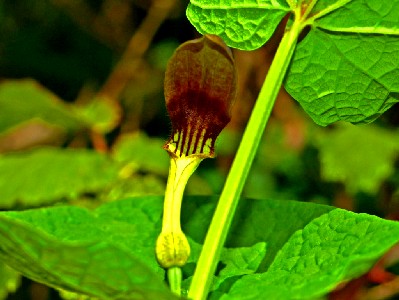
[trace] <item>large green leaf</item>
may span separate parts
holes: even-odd
[[[30,210],[22,212],[3,212],[0,216],[0,257],[10,265],[28,277],[48,285],[98,297],[102,299],[176,299],[168,290],[162,281],[163,273],[155,261],[154,252],[156,234],[154,230],[158,220],[154,219],[153,211],[160,215],[160,199],[156,197],[156,204],[150,199],[141,198],[135,201],[106,205],[93,213],[82,208],[72,207],[58,207]],[[129,222],[124,221],[129,217]]]
[[[25,206],[34,206],[57,201],[65,198],[70,199],[74,198],[84,193],[94,193],[105,189],[111,185],[118,177],[119,166],[104,155],[89,150],[77,149],[40,148],[30,151],[4,155],[0,155],[0,207],[5,208],[9,208],[17,204],[21,204]]]
[[[312,29],[306,37],[297,47],[287,78],[285,88],[297,100],[316,123],[324,126],[336,121],[342,120],[354,123],[368,123],[375,119],[399,100],[399,2],[387,0],[381,1],[360,0],[342,1],[318,1],[312,13],[316,17],[311,23]]]
[[[39,119],[67,130],[75,130],[83,126],[73,113],[71,109],[55,95],[33,80],[18,80],[14,81],[6,81],[0,84],[0,132],[7,130],[33,119]]]
[[[284,16],[289,12],[289,8],[285,1],[279,0],[261,0],[263,1],[249,0],[238,1],[236,0],[191,0],[187,10],[187,17],[200,33],[205,34],[205,33],[219,35],[229,46],[241,49],[252,50],[260,47],[269,39]]]
[[[350,193],[365,192],[371,194],[376,194],[383,180],[385,180],[394,173],[394,165],[395,159],[399,157],[399,133],[389,131],[372,125],[362,126],[342,125],[332,131],[325,132],[317,141],[317,145],[320,151],[321,173],[324,180],[331,181],[336,181],[344,183]]]
[[[327,206],[310,203],[291,201],[254,200],[241,199],[227,243],[227,247],[248,247],[262,241],[267,242],[266,255],[258,269],[258,274],[244,276],[242,280],[248,276],[248,281],[238,282],[233,287],[231,292],[222,299],[295,299],[296,293],[302,293],[298,299],[312,298],[316,295],[321,295],[330,291],[340,283],[359,275],[371,268],[378,258],[394,244],[399,241],[399,223],[384,220],[376,217],[363,214],[357,214]],[[195,240],[202,242],[214,208],[215,198],[200,202],[194,201],[186,201],[183,216],[184,229]],[[263,278],[282,278],[269,285],[263,283]],[[298,260],[297,267],[287,270],[286,264],[292,263]],[[294,279],[301,282],[296,285],[292,284]],[[307,274],[306,280],[300,280]],[[218,290],[214,294],[221,294]],[[268,292],[263,293],[263,289]]]
[[[325,126],[336,121],[342,120],[354,123],[367,123],[374,120],[399,100],[399,2],[389,0],[376,1],[368,0],[310,0],[297,2],[303,6],[298,11],[305,11],[309,7],[313,7],[308,17],[300,19],[310,30],[306,37],[297,45],[286,79],[285,86],[287,90],[301,105],[317,124]],[[266,42],[284,15],[296,5],[296,1],[286,1],[292,5],[291,9],[281,1],[247,1],[191,0],[187,10],[187,17],[202,34],[209,33],[220,35],[229,46],[247,50],[258,48]]]
[[[226,266],[217,274],[212,298],[241,299],[303,299],[316,297],[326,293],[342,282],[366,272],[399,238],[399,224],[364,214],[357,214],[327,206],[291,201],[254,200],[242,199],[227,244],[230,249],[224,251],[222,262]],[[132,294],[150,295],[155,299],[168,299],[172,297],[161,282],[164,273],[156,264],[154,256],[154,245],[161,226],[163,196],[132,198],[105,204],[93,212],[77,207],[57,207],[16,212],[0,212],[0,257],[23,274],[38,281],[57,287],[106,299],[112,294],[119,294],[121,299],[133,299]],[[216,202],[217,197],[186,197],[183,206],[183,229],[194,241],[202,242]],[[196,260],[199,245],[192,243],[193,249],[192,260]],[[192,276],[192,268],[184,271],[187,277]],[[268,251],[263,259],[265,247]],[[251,274],[256,270],[259,274]]]
[[[335,209],[312,221],[301,230],[294,233],[276,256],[268,271],[262,274],[248,275],[237,281],[224,299],[314,299],[333,289],[338,283],[361,275],[369,269],[377,259],[399,240],[399,223],[383,220],[376,217],[364,214],[357,214],[339,209]]]

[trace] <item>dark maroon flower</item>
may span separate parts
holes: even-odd
[[[231,117],[231,108],[236,92],[236,75],[233,58],[231,52],[219,37],[206,35],[201,38],[184,43],[177,49],[168,64],[165,77],[165,96],[167,109],[172,123],[172,134],[164,147],[172,156],[181,157],[192,155],[204,157],[214,157],[214,145],[217,137],[221,131],[228,123]]]

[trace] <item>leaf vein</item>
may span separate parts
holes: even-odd
[[[290,9],[286,7],[282,6],[275,6],[267,4],[266,5],[258,4],[251,4],[253,5],[242,3],[244,4],[226,5],[207,5],[209,4],[204,5],[195,1],[191,1],[191,5],[192,5],[205,10],[224,10],[245,9],[254,9],[258,10],[260,9],[269,10],[273,10],[290,11]]]
[[[371,34],[392,35],[399,35],[399,26],[398,28],[376,27],[351,27],[347,28],[343,27],[319,26],[317,26],[317,28],[322,29],[327,31],[336,32],[359,34]]]

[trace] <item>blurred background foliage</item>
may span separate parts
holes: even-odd
[[[164,105],[163,90],[163,76],[168,59],[179,44],[199,36],[186,19],[184,12],[188,1],[166,0],[2,0],[0,4],[0,210],[20,209],[69,203],[88,207],[134,195],[163,194],[168,172],[169,159],[162,147],[169,134],[170,125]],[[282,89],[277,101],[244,192],[246,197],[257,198],[289,199],[327,204],[359,212],[365,212],[396,221],[399,217],[399,105],[395,106],[373,124],[360,126],[339,123],[326,128],[316,126],[294,100]],[[244,128],[283,31],[280,27],[273,38],[262,48],[252,52],[234,51],[239,78],[238,95],[232,114],[232,121],[219,138],[216,159],[204,161],[187,186],[187,194],[216,194],[220,192]],[[399,272],[399,249],[394,249],[367,275],[343,286],[329,296],[333,299],[354,299],[352,292],[361,289],[372,299],[389,299],[378,297],[386,290],[385,281]],[[61,293],[19,276],[5,265],[0,264],[0,299],[82,299],[67,293]],[[399,290],[397,282],[391,295]]]

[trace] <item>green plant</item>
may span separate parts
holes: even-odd
[[[127,199],[102,204],[94,210],[71,206],[59,206],[22,211],[9,211],[0,213],[0,256],[6,263],[26,276],[54,287],[101,299],[177,299],[180,292],[192,299],[259,299],[313,299],[321,297],[339,284],[367,272],[384,253],[399,241],[399,225],[395,222],[319,204],[290,201],[239,199],[278,93],[284,80],[286,88],[318,125],[326,125],[339,120],[355,123],[371,122],[398,101],[399,45],[398,33],[399,3],[355,0],[351,1],[265,1],[191,1],[187,11],[188,17],[201,33],[220,35],[229,46],[249,50],[262,46],[271,36],[280,22],[287,22],[286,29],[254,108],[220,197],[186,197],[181,205],[181,198],[186,181],[202,159],[213,155],[213,144],[224,123],[211,139],[211,147],[201,154],[183,143],[172,149],[173,138],[185,130],[174,123],[172,138],[167,147],[173,154],[166,198],[174,200],[173,215],[169,220],[180,236],[180,203],[182,214],[182,227],[187,237],[181,244],[187,249],[186,239],[191,246],[191,255],[184,251],[184,258],[180,262],[179,246],[166,244],[166,252],[172,249],[172,263],[158,259],[166,269],[174,294],[163,283],[165,272],[154,259],[155,241],[161,229],[163,197],[156,196],[127,197],[128,193],[121,191],[135,168],[154,168],[141,158],[128,157],[122,143],[116,145],[110,157],[89,150],[41,149],[22,154],[10,154],[0,158],[0,168],[5,174],[28,164],[33,180],[27,181],[21,172],[8,181],[0,181],[7,208],[19,202],[32,206],[62,199],[75,199],[76,195],[95,194],[97,198],[107,199],[123,195]],[[58,101],[48,101],[49,96],[31,82],[5,83],[0,91],[0,99],[24,99],[24,93],[34,94],[41,105],[41,122],[50,123],[58,130],[75,131],[79,128],[88,128],[95,132],[105,133],[113,129],[118,110],[107,101],[95,100],[107,109],[93,109],[94,105],[64,108]],[[12,118],[12,113],[0,126],[6,131],[23,122],[33,122],[30,117]],[[174,175],[179,175],[178,161],[187,162],[182,168],[183,179],[172,192],[170,186],[175,186]],[[81,181],[68,183],[62,177],[73,179],[79,171],[85,179],[83,186]],[[386,156],[393,156],[399,145],[393,141],[388,147]],[[40,182],[40,173],[51,173],[51,183]],[[136,146],[146,142],[145,137],[135,137]],[[309,31],[304,39],[298,43],[299,36],[309,26]],[[374,188],[373,184],[360,182],[360,188]],[[165,173],[159,164],[155,172]],[[66,169],[74,175],[65,176]],[[55,188],[42,190],[45,185]],[[232,66],[227,62],[223,70]],[[104,124],[97,120],[111,120]],[[383,171],[383,178],[391,173]],[[221,266],[215,275],[219,260]],[[223,54],[229,63],[230,56]],[[235,85],[233,80],[225,83]]]
[[[242,190],[244,182],[275,100],[293,55],[300,34],[307,25],[312,28],[305,39],[296,49],[287,78],[286,87],[318,124],[325,125],[338,120],[343,120],[355,123],[370,122],[398,101],[394,77],[398,72],[396,65],[393,69],[381,62],[382,52],[376,45],[380,43],[394,45],[392,61],[396,61],[399,43],[395,38],[398,33],[395,26],[387,27],[382,14],[367,1],[338,1],[334,3],[319,1],[281,1],[260,3],[254,2],[238,3],[232,2],[228,3],[192,1],[187,13],[190,20],[200,32],[218,34],[223,37],[230,46],[250,50],[263,45],[270,37],[286,13],[290,11],[293,17],[288,24],[255,106],[228,177],[206,239],[204,245],[203,257],[200,257],[189,295],[196,299],[203,299],[211,283],[209,275],[215,271],[218,257],[224,241]],[[364,62],[364,54],[371,46],[373,50],[367,53],[369,59],[374,63]],[[359,20],[355,17],[360,13],[367,16]],[[391,78],[387,82],[381,75]],[[321,75],[315,75],[318,68]],[[349,70],[351,77],[347,78]],[[363,75],[358,77],[353,74]]]

